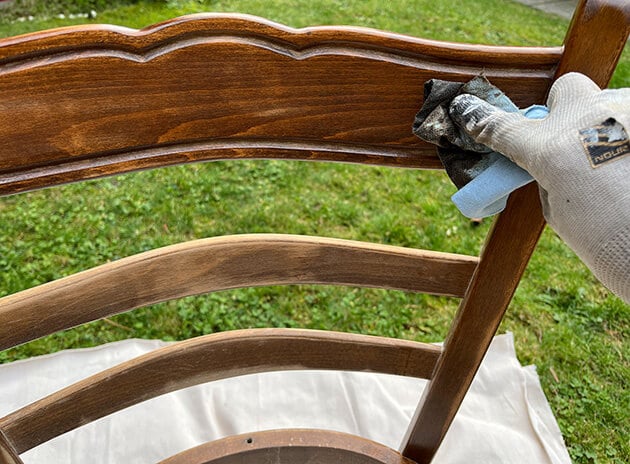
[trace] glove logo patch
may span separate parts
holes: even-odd
[[[595,168],[609,162],[630,154],[630,141],[627,133],[623,126],[613,118],[609,118],[601,124],[596,126],[580,130],[579,132],[581,140],[592,167]]]

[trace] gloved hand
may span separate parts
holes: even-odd
[[[452,119],[477,141],[505,155],[532,175],[539,185],[543,212],[548,223],[585,263],[599,280],[626,302],[630,304],[630,139],[630,89],[600,90],[594,82],[580,74],[572,73],[563,76],[554,83],[547,102],[550,110],[549,116],[540,120],[528,120],[520,114],[504,112],[471,95],[461,95],[454,99],[449,109]]]

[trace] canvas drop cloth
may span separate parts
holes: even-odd
[[[356,434],[397,449],[425,383],[421,380],[367,373],[296,371],[250,375],[189,388],[145,402],[59,437],[22,455],[26,463],[52,464],[154,463],[187,448],[228,435],[277,428],[323,428]],[[554,463],[570,463],[559,429],[543,393],[534,366],[522,367],[516,358],[512,336],[508,334],[495,339],[463,404],[435,459],[434,463]],[[128,340],[89,349],[71,350],[0,366],[0,416],[70,383],[115,364],[163,346],[164,341]]]

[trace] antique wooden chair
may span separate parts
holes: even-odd
[[[139,31],[107,26],[78,26],[0,40],[0,194],[9,195],[59,184],[144,169],[200,161],[251,158],[346,162],[423,169],[441,169],[433,147],[411,136],[410,130],[426,79],[468,80],[482,71],[520,106],[543,102],[553,80],[564,72],[579,71],[606,87],[628,36],[630,5],[622,0],[581,0],[563,47],[525,48],[442,43],[362,28],[318,27],[296,30],[251,17],[235,15],[202,15],[180,18]],[[479,258],[328,238],[281,235],[246,235],[204,239],[145,252],[0,299],[0,349],[6,349],[57,331],[167,299],[237,287],[304,283],[379,287],[463,298],[444,347],[361,335],[286,329],[247,330],[210,335],[173,344],[89,378],[0,418],[0,463],[18,464],[20,453],[83,424],[149,398],[190,385],[248,373],[295,368],[365,370],[430,379],[399,452],[358,437],[323,431],[271,431],[213,442],[172,457],[167,463],[255,462],[270,449],[285,448],[285,462],[427,463],[431,460],[452,421],[508,305],[544,225],[535,183],[513,193],[505,211],[497,217]]]

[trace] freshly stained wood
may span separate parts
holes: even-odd
[[[445,342],[444,354],[437,365],[433,379],[423,393],[420,404],[403,441],[403,454],[420,463],[430,462],[446,433],[468,389],[518,284],[545,224],[542,214],[537,186],[530,184],[511,195],[507,208],[498,218],[486,241],[480,262]],[[602,89],[607,86],[630,33],[630,3],[620,0],[586,0],[579,3],[565,39],[565,49],[556,73],[556,78],[568,72],[580,72],[590,76]]]
[[[123,259],[0,299],[0,349],[5,349],[57,331],[150,304],[177,298],[214,291],[252,286],[296,284],[329,284],[384,288],[457,296],[463,296],[478,261],[476,257],[411,249],[345,240],[289,235],[254,234],[248,235],[218,237],[194,241],[162,248]]]
[[[253,373],[283,370],[312,369],[328,369],[384,373],[429,379],[442,349],[429,344],[362,335],[294,329],[255,329],[215,334],[183,341],[154,351],[94,375],[0,419],[0,429],[4,430],[17,452],[21,453],[70,430],[116,411],[156,396],[200,383]]]
[[[626,0],[591,0],[579,2],[564,42],[565,51],[556,71],[555,78],[569,72],[579,72],[587,75],[602,88],[606,88],[615,70],[620,55],[628,39],[630,19],[630,3]]]
[[[295,30],[250,16],[198,15],[179,19],[139,31],[108,26],[78,26],[0,40],[0,196],[56,184],[146,168],[206,160],[238,158],[275,158],[336,161],[436,169],[442,168],[433,147],[413,136],[410,129],[415,112],[420,107],[424,81],[437,77],[464,81],[483,71],[521,106],[541,102],[561,53],[561,49],[476,46],[441,43],[363,28],[325,27]]]
[[[0,195],[135,170],[196,161],[235,158],[274,158],[336,161],[418,168],[441,168],[433,148],[411,136],[412,117],[421,104],[423,83],[430,78],[465,80],[482,71],[520,106],[543,102],[553,79],[569,71],[581,71],[605,87],[614,69],[630,30],[630,3],[620,0],[581,0],[563,47],[547,48],[493,47],[442,43],[362,28],[328,27],[295,30],[253,17],[233,15],[203,15],[177,19],[140,31],[104,26],[78,26],[0,40]],[[454,417],[508,305],[544,226],[536,184],[515,191],[487,238],[481,259],[333,239],[272,235],[224,237],[176,245],[110,263],[0,300],[0,349],[59,330],[147,304],[210,291],[249,286],[301,283],[353,285],[464,296],[442,351],[427,345],[355,335],[272,329],[219,334],[181,342],[110,369],[0,419],[0,463],[20,464],[18,454],[59,434],[118,409],[184,386],[246,373],[283,369],[312,368],[367,370],[431,378],[401,446],[404,456],[357,438],[316,431],[281,431],[234,438],[206,445],[173,457],[169,464],[185,462],[241,463],[246,457],[258,462],[271,451],[299,461],[331,459],[335,462],[377,463],[430,462]]]
[[[499,325],[545,225],[538,196],[538,186],[532,183],[511,195],[506,208],[497,219],[483,249],[481,260],[444,343],[444,352],[438,363],[432,380],[424,391],[419,405],[404,439],[403,454],[419,463],[430,462],[455,416],[493,337],[498,329]]]
[[[337,432],[318,430],[290,429],[288,430],[265,431],[230,437],[201,445],[176,455],[160,462],[160,464],[241,464],[245,462],[257,463],[290,464],[302,463],[317,464],[413,464],[413,461],[406,459],[397,452],[378,443],[353,435]]]

